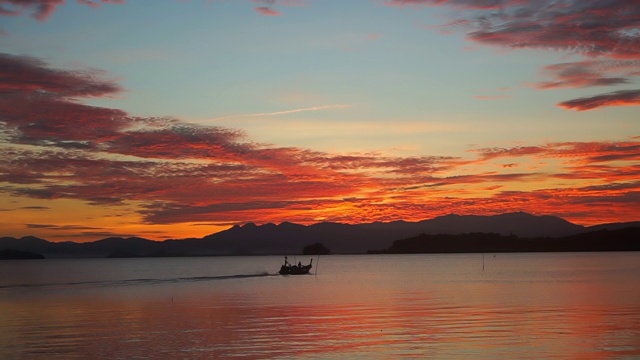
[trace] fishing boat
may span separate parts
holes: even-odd
[[[280,269],[279,274],[284,275],[297,275],[308,274],[312,266],[313,258],[308,265],[303,265],[299,262],[298,265],[293,265],[289,263],[287,258],[285,255],[285,262]]]

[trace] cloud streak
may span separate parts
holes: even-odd
[[[590,97],[586,97],[570,100],[561,103],[557,105],[566,109],[570,109],[580,111],[592,110],[603,107],[616,106],[627,106],[631,105],[636,106],[640,105],[640,90],[620,90],[622,91],[617,91]]]
[[[332,104],[328,105],[324,105],[302,108],[293,109],[277,111],[273,112],[267,112],[247,114],[232,115],[210,119],[206,120],[206,122],[214,121],[237,118],[258,117],[275,116],[292,114],[304,112],[318,111],[338,109],[342,109],[351,107],[351,105],[345,104]]]

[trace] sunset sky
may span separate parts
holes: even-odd
[[[54,241],[91,241],[110,236],[140,236],[151,239],[199,237],[242,223],[292,222],[306,224],[327,221],[350,223],[403,220],[416,221],[452,213],[486,215],[523,211],[538,215],[556,215],[581,225],[640,220],[640,0],[83,0],[0,0],[0,237],[34,235]]]

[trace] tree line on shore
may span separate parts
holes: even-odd
[[[485,252],[489,253],[510,252],[568,252],[607,251],[640,251],[640,226],[615,230],[602,230],[555,238],[548,237],[540,238],[522,238],[515,235],[502,235],[495,233],[441,234],[432,235],[424,234],[414,237],[394,241],[389,248],[378,250],[370,250],[368,254],[399,254],[422,253],[478,253]]]

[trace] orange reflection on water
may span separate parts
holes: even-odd
[[[604,308],[526,307],[501,308],[490,305],[462,306],[458,304],[435,303],[418,299],[376,299],[369,303],[316,303],[311,306],[300,304],[273,304],[266,306],[207,296],[203,298],[173,301],[135,300],[121,301],[88,297],[80,299],[54,299],[45,306],[31,302],[2,304],[1,319],[12,331],[1,331],[5,351],[20,352],[34,358],[56,355],[103,358],[177,356],[187,354],[212,357],[262,358],[284,356],[302,357],[347,356],[419,357],[424,356],[496,356],[586,358],[596,359],[617,356],[640,356],[640,340],[636,337],[640,328],[640,307],[623,307],[612,311]]]
[[[265,276],[248,279],[175,283],[171,282],[102,288],[21,290],[0,296],[0,358],[153,358],[317,358],[477,358],[563,358],[592,359],[640,357],[640,293],[635,274],[608,276],[610,270],[594,268],[594,259],[581,255],[577,262],[564,255],[554,260],[552,255],[500,255],[488,258],[483,272],[478,256],[458,256],[372,257],[327,257],[320,260],[320,276],[293,277]],[[635,258],[618,257],[602,264],[625,261],[635,265]],[[361,264],[345,276],[346,270],[353,263]],[[372,275],[370,269],[385,269]],[[246,264],[258,261],[252,258]]]

